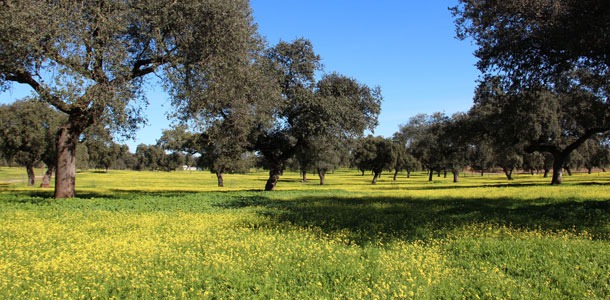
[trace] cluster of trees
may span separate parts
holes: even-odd
[[[99,135],[94,128],[102,128],[114,134],[130,136],[143,121],[142,108],[146,103],[144,88],[152,73],[160,78],[172,101],[172,115],[179,125],[161,139],[158,145],[142,147],[135,155],[138,167],[171,168],[190,155],[200,154],[202,163],[217,174],[221,186],[223,173],[237,171],[252,153],[256,153],[270,173],[264,190],[273,190],[284,169],[292,163],[299,167],[306,181],[306,173],[316,172],[323,183],[326,172],[345,162],[346,153],[351,153],[358,168],[372,170],[375,180],[383,169],[411,170],[420,165],[431,172],[445,170],[453,172],[456,180],[460,169],[467,165],[484,171],[492,165],[500,166],[509,177],[514,168],[553,169],[552,184],[561,184],[563,168],[580,163],[592,166],[605,164],[610,126],[610,60],[608,54],[610,47],[610,2],[603,0],[522,0],[506,1],[462,0],[453,8],[458,38],[474,40],[481,75],[471,111],[449,117],[442,114],[420,115],[413,118],[391,139],[368,137],[354,143],[366,131],[376,126],[382,98],[379,87],[372,88],[344,75],[331,73],[316,79],[322,65],[310,42],[303,38],[269,47],[257,32],[247,0],[216,0],[182,2],[153,0],[123,1],[102,0],[86,4],[58,1],[2,1],[0,10],[0,90],[8,89],[12,83],[29,85],[38,95],[38,101],[52,111],[36,118],[44,123],[56,122],[44,118],[60,113],[56,135],[45,124],[39,129],[55,140],[48,168],[56,170],[55,197],[73,197],[78,147],[85,143],[96,166],[104,166],[103,159],[122,152],[101,135],[87,141],[86,137]],[[5,128],[2,146],[7,156],[27,166],[31,155],[42,157],[44,151],[29,153],[18,146],[29,142],[11,141],[16,134]],[[160,153],[171,150],[182,153],[169,158]]]
[[[141,0],[127,2],[104,0],[93,3],[55,2],[29,0],[1,2],[0,8],[0,88],[4,90],[14,83],[29,85],[38,95],[40,100],[65,116],[56,133],[55,198],[74,197],[78,146],[89,127],[102,127],[116,134],[130,136],[144,120],[141,109],[146,103],[144,88],[147,81],[153,74],[160,78],[171,99],[174,109],[173,116],[203,138],[202,143],[189,150],[210,154],[218,174],[232,168],[228,163],[237,160],[247,151],[257,151],[262,155],[271,171],[266,190],[273,189],[288,160],[299,153],[304,165],[310,149],[337,142],[346,136],[357,135],[376,124],[381,98],[379,88],[370,88],[351,78],[333,73],[316,82],[314,73],[321,70],[320,57],[314,53],[311,43],[305,39],[280,43],[274,47],[267,47],[257,32],[247,0],[232,1],[220,0],[182,2]]]

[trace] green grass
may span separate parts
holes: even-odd
[[[466,174],[457,185],[442,177],[428,183],[425,174],[416,174],[408,179],[402,175],[396,183],[387,175],[375,186],[370,184],[371,176],[362,177],[356,171],[342,170],[327,176],[327,186],[319,186],[314,176],[304,185],[297,174],[285,173],[275,192],[261,192],[267,174],[226,175],[226,188],[217,188],[214,175],[204,172],[80,172],[77,178],[77,199],[51,199],[52,191],[24,186],[21,169],[0,168],[0,298],[12,299],[101,298],[133,299],[152,298],[199,299],[583,299],[610,299],[610,173],[578,174],[566,178],[562,186],[550,186],[544,177],[519,174],[514,182],[508,182],[502,176]]]

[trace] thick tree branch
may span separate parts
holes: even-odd
[[[46,101],[55,107],[59,110],[65,113],[69,113],[70,109],[70,106],[58,97],[53,95],[43,86],[28,72],[22,71],[18,71],[7,75],[6,80],[13,81],[19,83],[28,85],[34,90]]]

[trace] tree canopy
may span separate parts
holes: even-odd
[[[234,67],[237,61],[246,60],[251,41],[256,35],[248,2],[217,0],[180,2],[143,0],[137,1],[98,1],[91,3],[67,1],[3,1],[0,8],[0,87],[7,88],[12,82],[29,85],[41,98],[70,117],[61,129],[58,141],[58,166],[55,197],[74,197],[75,167],[75,155],[77,140],[83,129],[95,123],[107,121],[109,126],[128,133],[142,121],[141,104],[146,103],[143,91],[146,75],[154,73],[160,76],[174,98],[190,98],[189,90],[202,88],[197,78],[215,78],[215,73],[226,67]]]

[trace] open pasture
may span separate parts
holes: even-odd
[[[137,299],[153,298],[182,299],[610,299],[610,174],[600,173],[567,175],[562,186],[550,186],[547,178],[520,174],[511,182],[496,174],[482,176],[466,173],[456,185],[449,178],[435,177],[432,183],[420,172],[407,179],[403,173],[395,183],[387,173],[375,186],[370,184],[371,177],[352,170],[341,170],[327,176],[325,187],[317,185],[317,178],[311,175],[308,184],[301,183],[298,174],[288,172],[281,177],[275,192],[262,192],[267,173],[259,172],[242,175],[226,175],[224,188],[217,188],[214,175],[204,172],[134,172],[130,171],[82,172],[77,175],[77,199],[51,199],[52,191],[26,187],[22,181],[24,169],[0,168],[0,298],[12,299],[98,298]]]

